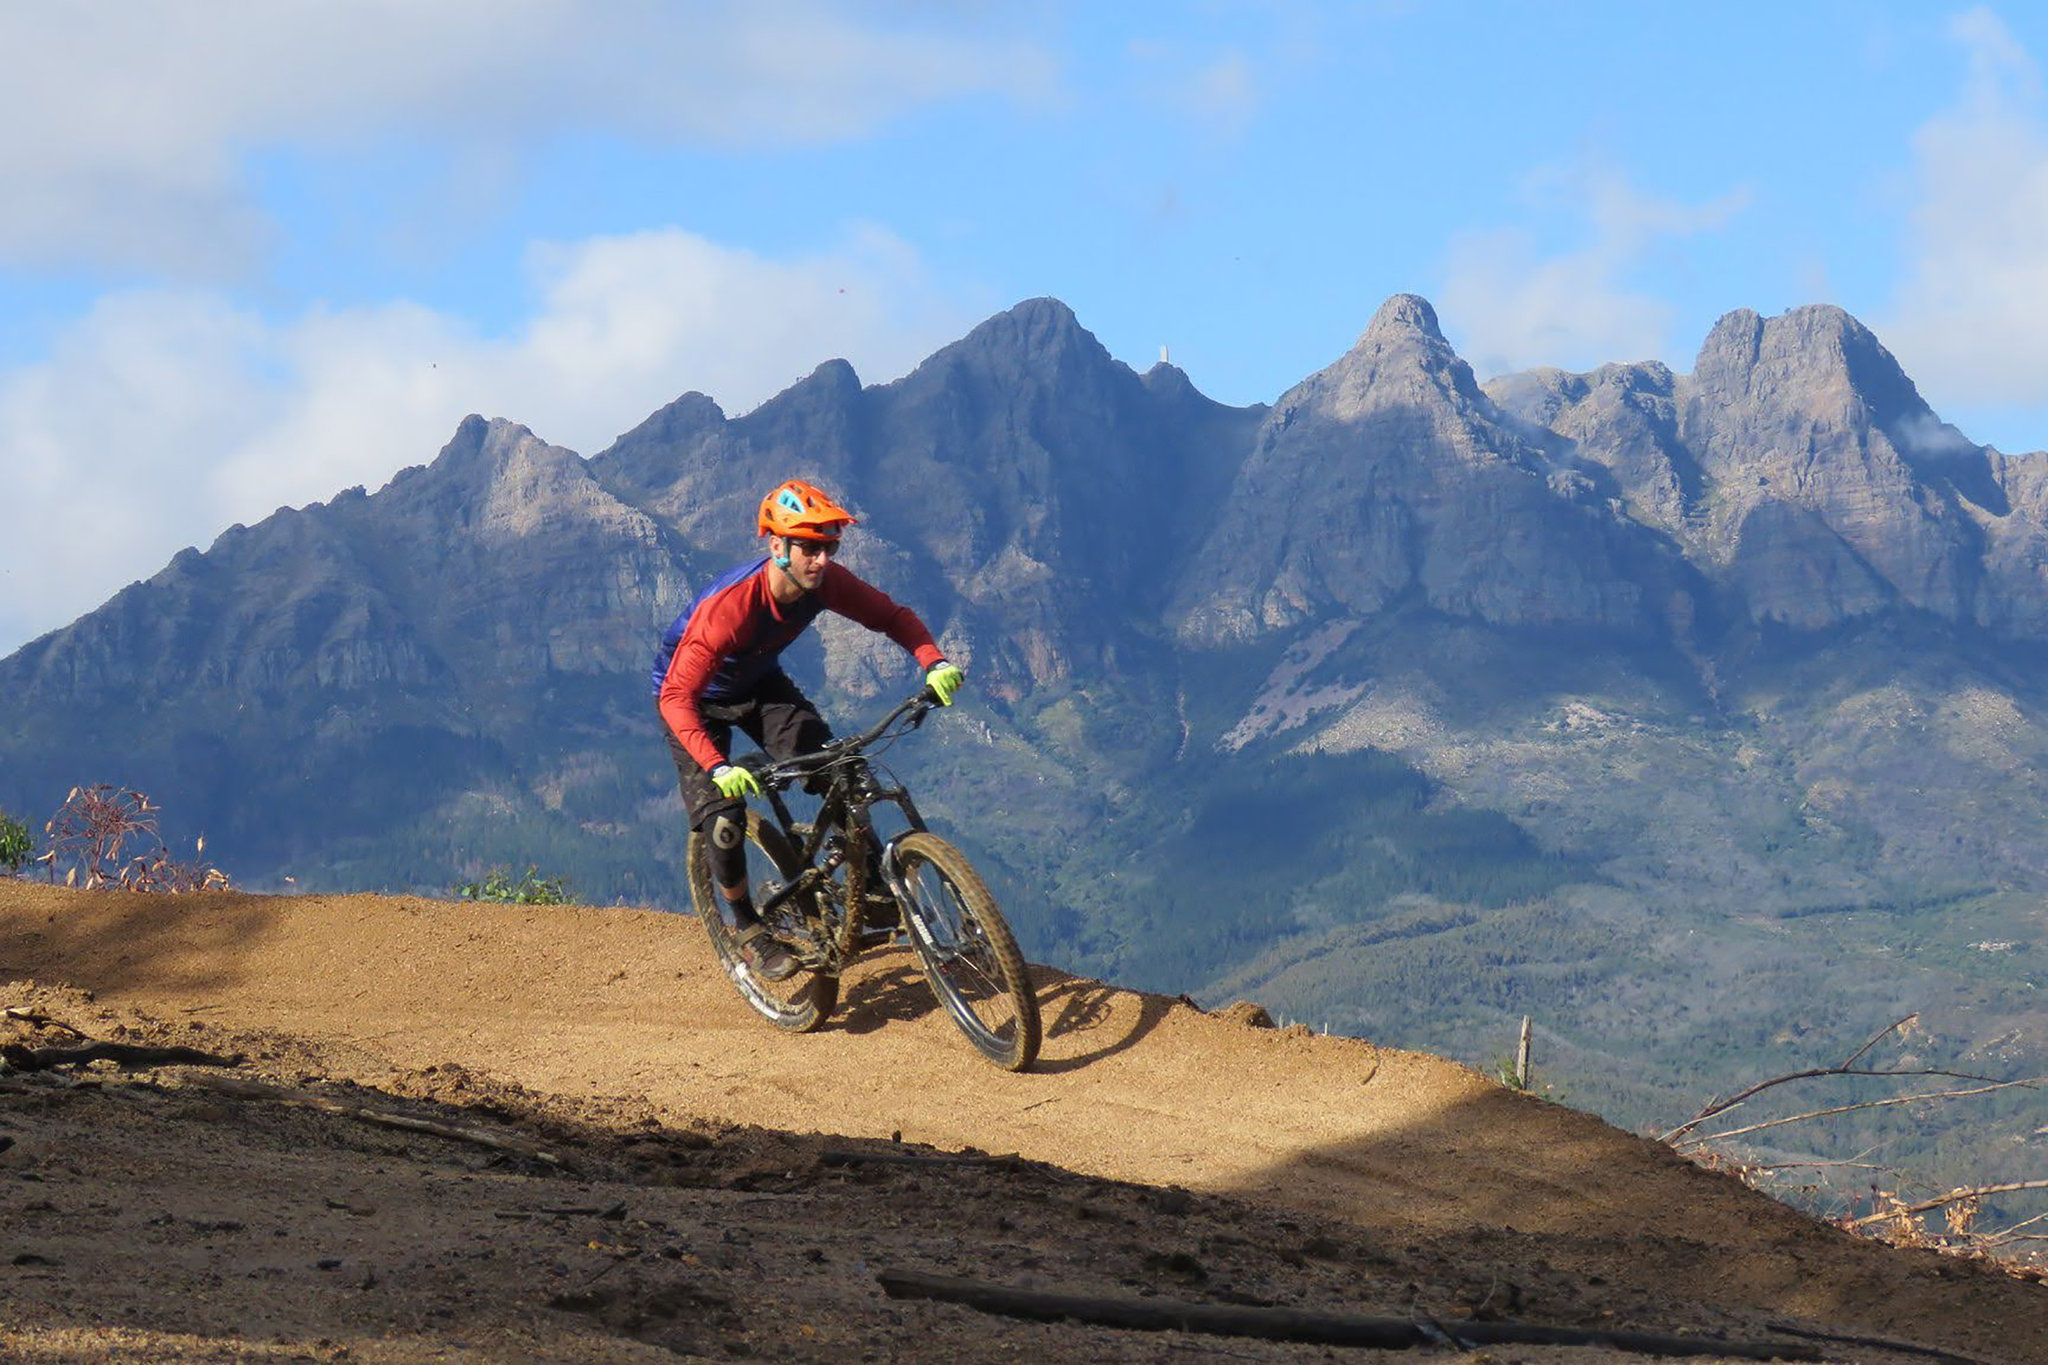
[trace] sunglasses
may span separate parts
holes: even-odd
[[[789,537],[786,542],[793,548],[802,548],[812,555],[832,556],[837,554],[840,548],[840,542],[838,538],[818,540]]]

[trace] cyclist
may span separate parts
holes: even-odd
[[[749,969],[768,981],[784,979],[796,969],[796,959],[766,932],[752,903],[746,868],[744,797],[762,793],[754,774],[728,761],[735,726],[776,760],[816,750],[832,738],[829,727],[780,665],[780,655],[823,610],[832,610],[888,637],[914,655],[933,694],[949,706],[964,674],[946,660],[921,619],[835,561],[842,531],[858,520],[810,483],[791,478],[773,489],[760,504],[757,533],[768,538],[768,555],[719,575],[679,614],[662,637],[651,674],[660,715],[693,829],[708,841],[710,873]]]

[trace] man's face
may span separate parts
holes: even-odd
[[[794,537],[782,538],[785,554],[789,560],[788,573],[805,591],[816,590],[824,575],[828,564],[839,547],[839,540],[810,540]]]

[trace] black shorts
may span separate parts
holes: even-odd
[[[715,744],[730,757],[734,729],[738,729],[776,761],[818,750],[833,736],[815,707],[785,673],[778,670],[764,677],[744,699],[717,701],[699,699],[698,708],[706,731]],[[706,772],[663,722],[662,727],[678,772],[680,786],[692,829],[701,829],[721,812],[738,819],[745,803],[721,794]]]

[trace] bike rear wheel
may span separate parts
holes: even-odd
[[[1041,1040],[1041,1020],[1023,957],[989,890],[961,852],[938,836],[923,831],[906,834],[895,842],[895,858],[909,902],[904,907],[912,945],[941,1004],[975,1048],[996,1065],[1012,1071],[1026,1070],[1036,1058]]]
[[[692,899],[722,969],[746,1002],[776,1027],[799,1033],[817,1030],[826,1020],[838,1001],[839,978],[817,962],[819,954],[803,921],[799,897],[791,897],[767,917],[768,927],[803,963],[793,975],[779,982],[765,981],[748,968],[741,953],[735,932],[727,927],[719,909],[721,899],[711,881],[708,840],[694,829],[689,836],[687,854]],[[753,810],[747,812],[747,866],[753,901],[760,905],[805,870],[780,829]]]

